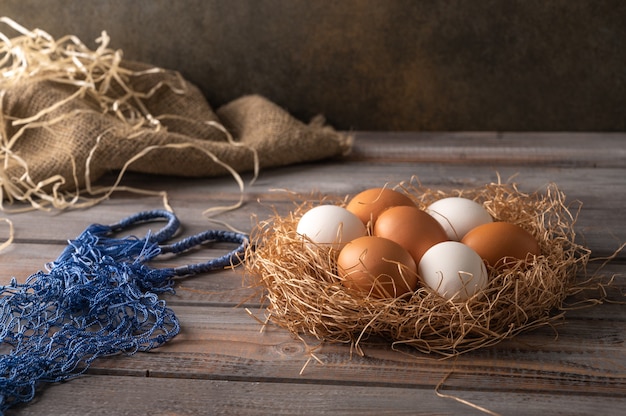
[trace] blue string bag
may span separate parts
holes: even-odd
[[[68,380],[84,373],[95,359],[106,356],[147,351],[163,344],[179,333],[180,325],[174,313],[158,295],[173,291],[174,278],[202,273],[236,265],[242,261],[249,240],[247,236],[235,232],[210,230],[181,240],[170,245],[162,244],[174,236],[180,225],[179,221],[173,213],[162,210],[139,212],[113,225],[93,224],[69,244],[57,259],[47,265],[47,271],[40,271],[30,276],[25,283],[19,284],[14,277],[10,284],[0,287],[0,415],[14,405],[31,401],[39,384]],[[214,241],[237,243],[237,248],[222,256],[205,262],[172,268],[151,268],[146,263],[160,255],[168,253],[178,254],[205,243]],[[114,234],[136,224],[166,219],[168,224],[156,233],[148,232],[144,238],[133,237],[115,238]]]

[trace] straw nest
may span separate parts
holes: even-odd
[[[309,333],[323,341],[349,343],[360,352],[359,343],[373,336],[386,338],[395,346],[405,344],[427,353],[433,352],[448,356],[495,344],[526,330],[549,324],[561,318],[565,297],[582,290],[576,279],[577,274],[586,268],[590,251],[575,242],[574,225],[577,213],[565,204],[565,196],[553,183],[540,193],[528,194],[521,192],[515,184],[492,183],[479,188],[445,192],[426,188],[412,179],[393,188],[407,194],[421,209],[438,199],[450,196],[461,196],[482,203],[496,221],[507,221],[520,225],[537,238],[541,251],[530,267],[525,267],[522,261],[498,272],[489,268],[490,282],[486,290],[463,302],[448,301],[423,286],[401,298],[379,299],[357,294],[344,288],[336,271],[336,251],[307,243],[296,232],[297,222],[307,210],[324,202],[344,206],[347,201],[323,196],[318,198],[297,196],[294,209],[285,217],[275,212],[271,218],[258,222],[251,235],[251,246],[246,265],[246,274],[263,293],[268,321],[285,328],[294,334]]]

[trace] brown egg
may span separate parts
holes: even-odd
[[[520,226],[506,222],[494,222],[475,227],[466,234],[461,242],[473,248],[485,261],[489,265],[500,268],[511,262],[521,260],[532,261],[532,255],[540,255],[540,249],[537,241],[534,236]]]
[[[365,225],[370,221],[375,222],[381,212],[388,208],[395,206],[415,206],[412,200],[407,196],[397,191],[386,188],[373,188],[361,192],[351,199],[346,207],[350,211],[362,220]]]
[[[409,252],[418,265],[422,256],[429,248],[438,243],[448,240],[447,233],[439,222],[431,215],[415,206],[394,206],[382,212],[374,224],[373,233],[376,236],[387,238],[397,243]]]
[[[338,275],[343,278],[342,282],[345,287],[369,294],[376,298],[396,297],[416,289],[418,281],[416,263],[408,252],[396,243],[385,238],[373,236],[364,236],[351,241],[340,251],[337,260]]]

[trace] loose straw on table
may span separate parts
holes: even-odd
[[[0,251],[4,250],[6,248],[11,245],[14,239],[14,226],[12,221],[7,218],[0,218],[0,222],[4,222],[8,224],[9,230],[9,235],[7,239],[1,244],[0,245]]]

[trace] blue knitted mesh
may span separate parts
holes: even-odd
[[[113,226],[91,225],[77,239],[72,240],[58,259],[47,265],[47,271],[40,271],[30,276],[25,283],[19,284],[14,277],[9,285],[0,287],[0,415],[14,404],[31,401],[40,382],[56,382],[69,379],[84,373],[95,359],[105,356],[149,350],[163,344],[179,332],[179,322],[173,312],[158,295],[167,292],[171,292],[175,276],[218,269],[237,262],[245,249],[247,238],[239,233],[212,231],[191,237],[171,246],[160,246],[159,242],[172,236],[179,225],[173,214],[162,211],[152,211],[132,217],[130,221]],[[156,269],[144,264],[163,252],[180,252],[200,243],[215,240],[241,243],[239,247],[223,257],[201,264],[172,269]],[[156,217],[171,218],[167,228],[154,235],[150,233],[143,239],[134,237],[112,238],[107,235],[130,224]]]

